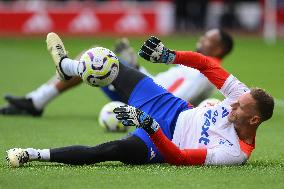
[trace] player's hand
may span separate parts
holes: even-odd
[[[173,63],[176,55],[175,56],[175,52],[165,47],[163,43],[157,38],[153,36],[152,36],[147,40],[145,41],[138,53],[141,57],[149,61],[156,63],[164,63],[169,64]]]
[[[123,105],[125,106],[122,106],[115,108],[113,112],[116,114],[117,119],[122,120],[122,124],[125,126],[134,126],[142,128],[149,134],[153,134],[158,130],[159,126],[159,124],[152,118],[150,116],[139,109],[136,108],[128,105]]]

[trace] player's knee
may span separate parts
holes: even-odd
[[[121,162],[128,164],[134,165],[145,164],[147,161],[148,154],[148,150],[146,144],[139,138],[135,136],[129,136],[131,137],[121,140],[121,145],[119,145],[120,151],[123,152]]]

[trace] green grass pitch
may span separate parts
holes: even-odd
[[[57,164],[32,162],[22,168],[14,169],[7,166],[5,159],[5,150],[15,147],[21,147],[50,148],[76,144],[89,145],[94,145],[102,142],[120,138],[125,134],[118,133],[108,133],[98,126],[97,118],[99,110],[108,100],[97,88],[92,88],[86,85],[82,85],[60,96],[46,108],[43,117],[39,118],[25,117],[6,117],[0,116],[0,189],[5,188],[125,188],[252,188],[284,188],[284,129],[283,125],[284,121],[284,51],[283,40],[279,40],[276,45],[267,45],[258,37],[244,37],[238,36],[235,40],[235,47],[232,54],[224,60],[224,67],[249,86],[257,86],[267,89],[277,100],[273,118],[259,128],[256,140],[256,149],[246,165],[234,167],[227,166],[219,167],[212,166],[206,167],[178,167],[165,164],[134,166],[130,166],[117,162],[109,162],[88,166],[72,166]],[[45,36],[32,38],[0,37],[0,105],[5,105],[2,96],[8,93],[16,95],[23,95],[48,80],[55,71],[51,58],[46,49]],[[88,48],[96,43],[111,49],[116,38],[98,37],[84,37],[78,38],[64,37],[65,45],[72,58],[81,50]],[[163,37],[161,38],[168,47],[179,50],[194,49],[194,44],[197,39],[196,36],[183,36]],[[138,61],[154,73],[167,69],[166,65],[155,65],[145,62],[140,57]],[[137,51],[146,37],[131,37],[130,41]]]

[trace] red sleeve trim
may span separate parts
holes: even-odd
[[[155,133],[151,135],[151,139],[158,149],[164,158],[166,162],[171,164],[178,165],[204,165],[207,153],[207,149],[193,149],[181,150],[164,135],[160,127],[159,130]]]
[[[210,81],[212,83],[219,89],[221,89],[221,88],[230,74],[220,66],[220,62],[216,61],[213,59],[196,52],[188,51],[175,51],[176,55],[175,59],[174,64],[180,64],[197,69],[198,70],[207,77]]]

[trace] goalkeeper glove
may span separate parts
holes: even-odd
[[[138,54],[143,58],[154,63],[164,63],[169,64],[173,63],[176,55],[175,52],[165,47],[161,41],[157,38],[153,36],[152,36],[147,40],[146,40],[139,51],[139,53]]]
[[[160,127],[158,123],[152,118],[147,114],[139,109],[136,108],[128,105],[123,105],[125,106],[122,106],[115,108],[113,112],[116,114],[117,114],[116,117],[117,119],[122,120],[122,124],[125,126],[135,126],[139,128],[143,128],[148,134],[154,134],[159,128]]]

